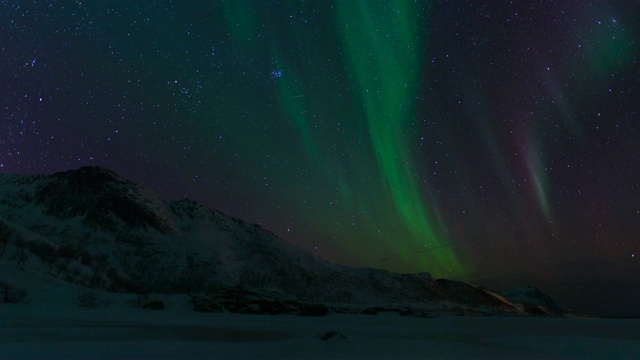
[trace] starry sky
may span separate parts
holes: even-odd
[[[189,198],[267,228],[294,244],[336,263],[406,272],[429,272],[435,276],[498,288],[535,283],[571,311],[613,314],[640,313],[640,40],[640,4],[636,1],[514,1],[498,0],[450,1],[368,0],[52,1],[0,0],[0,170],[4,173],[50,173],[92,164],[107,167],[171,199]]]

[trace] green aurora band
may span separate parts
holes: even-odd
[[[416,29],[419,11],[408,1],[394,1],[391,9],[363,0],[353,1],[338,1],[338,22],[350,65],[350,78],[354,78],[364,109],[371,146],[394,206],[411,235],[410,239],[396,239],[398,252],[410,254],[412,250],[423,248],[438,248],[438,252],[420,252],[420,260],[425,268],[439,275],[458,276],[465,272],[451,248],[444,246],[450,241],[444,236],[441,224],[433,219],[435,210],[423,205],[423,196],[417,185],[412,167],[413,161],[406,137],[414,121],[414,101],[417,90],[417,81],[420,77],[420,41]],[[417,257],[418,253],[408,256]]]
[[[288,220],[294,229],[298,223],[310,224],[321,241],[321,249],[308,249],[338,261],[363,266],[379,267],[402,272],[431,272],[435,277],[458,278],[469,274],[452,247],[469,239],[448,239],[445,221],[436,202],[429,200],[430,189],[419,186],[418,167],[426,167],[417,147],[416,98],[421,77],[421,41],[418,28],[424,15],[409,1],[377,2],[348,0],[335,2],[335,31],[322,34],[340,44],[341,48],[323,48],[314,43],[301,40],[295,44],[274,28],[274,37],[253,48],[257,25],[271,27],[271,19],[254,14],[242,15],[250,6],[247,2],[224,2],[226,26],[237,50],[259,56],[270,56],[274,70],[283,71],[272,79],[279,108],[278,117],[269,118],[282,126],[282,141],[269,141],[257,128],[247,128],[240,122],[233,123],[228,136],[244,137],[251,146],[243,149],[248,155],[242,165],[247,174],[259,174],[269,181],[270,192],[288,199],[287,207],[295,210]],[[297,34],[296,39],[311,38],[315,29],[293,20],[285,31]],[[285,3],[283,12],[295,14],[305,3]],[[300,51],[294,56],[285,49],[297,47]],[[248,102],[243,106],[251,112],[252,103]],[[336,74],[335,78],[327,78],[325,72]],[[277,163],[271,159],[289,159]],[[228,117],[238,116],[230,110]],[[261,197],[260,190],[251,195]]]

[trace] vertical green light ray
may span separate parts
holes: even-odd
[[[305,98],[299,95],[303,92],[295,83],[292,76],[286,75],[281,77],[277,83],[278,92],[282,107],[285,111],[288,119],[292,121],[298,133],[301,137],[302,142],[308,155],[313,158],[317,157],[319,153],[314,141],[308,121],[305,114]]]
[[[536,151],[535,146],[529,142],[527,149],[526,158],[527,168],[535,190],[539,206],[548,222],[551,222],[551,210],[548,197],[548,191],[549,183],[542,161],[541,156],[538,151]]]
[[[355,79],[365,113],[371,145],[391,199],[396,210],[410,234],[410,239],[393,239],[399,252],[407,252],[424,246],[437,247],[449,243],[422,202],[423,197],[416,184],[410,150],[405,138],[413,122],[414,99],[420,73],[419,50],[419,36],[414,27],[418,11],[409,1],[393,1],[390,8],[362,0],[338,1],[338,16],[340,29],[351,67],[351,73]],[[420,257],[424,267],[441,275],[458,276],[463,270],[451,248],[444,248],[440,251]]]

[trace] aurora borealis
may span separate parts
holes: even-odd
[[[640,134],[640,5],[633,1],[391,1],[345,0],[309,1],[156,1],[0,1],[0,53],[1,99],[0,166],[3,173],[49,173],[87,165],[105,166],[171,199],[187,197],[266,228],[289,241],[328,260],[347,265],[379,267],[402,272],[431,272],[434,276],[468,281],[496,288],[533,283],[552,294],[565,308],[603,313],[603,302],[619,297],[609,312],[638,312],[640,265]]]

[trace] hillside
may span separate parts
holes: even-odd
[[[427,312],[462,314],[520,314],[535,313],[489,290],[458,282],[434,279],[428,274],[398,274],[382,270],[357,268],[335,265],[296,247],[257,225],[248,223],[190,200],[169,201],[111,171],[97,167],[84,167],[79,169],[48,175],[0,175],[0,258],[2,266],[14,266],[45,277],[93,289],[127,293],[189,293],[202,310],[231,310],[228,304],[235,301],[254,304],[239,310],[262,312],[265,302],[271,308],[286,309],[286,301],[322,304],[326,307],[368,309],[373,312],[395,309],[421,315]]]

